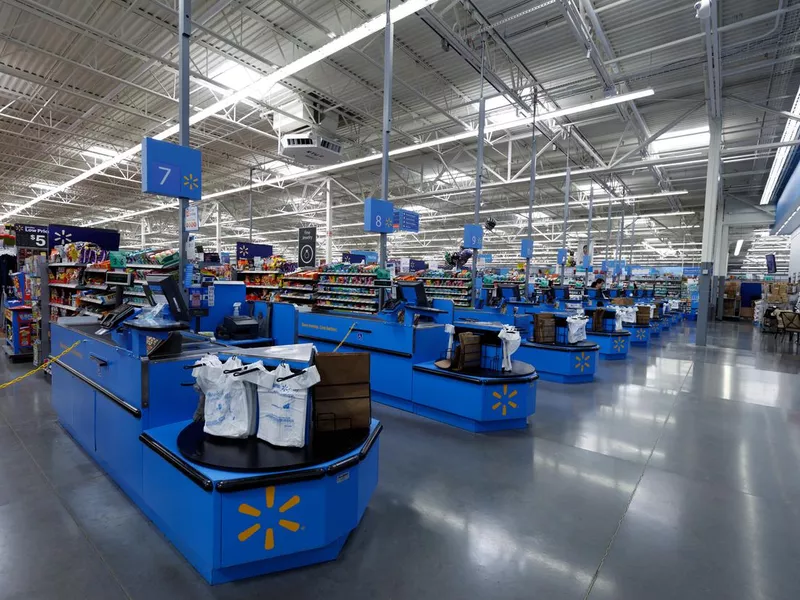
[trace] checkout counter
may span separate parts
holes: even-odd
[[[534,413],[537,373],[530,364],[513,360],[513,368],[504,372],[496,359],[503,349],[498,337],[502,323],[455,323],[453,319],[453,302],[446,299],[436,299],[429,303],[422,282],[397,282],[397,301],[372,316],[343,310],[298,313],[297,342],[311,342],[321,351],[357,352],[368,351],[371,356],[371,386],[373,399],[381,403],[474,432],[484,432],[527,427],[527,417]],[[452,346],[461,334],[470,332],[481,339],[478,364],[457,371],[439,366],[454,356],[459,346]]]
[[[76,349],[52,363],[52,404],[62,425],[210,584],[215,584],[336,559],[351,531],[358,525],[377,483],[379,435],[383,426],[369,416],[362,428],[316,435],[302,448],[286,450],[254,438],[235,440],[204,434],[202,423],[192,420],[199,403],[191,373],[197,360],[211,352],[223,359],[236,355],[244,364],[260,360],[267,368],[285,364],[297,372],[315,364],[316,354],[311,344],[242,349],[213,342],[189,332],[190,313],[173,278],[147,278],[154,297],[168,305],[170,312],[154,320],[133,307],[119,306],[99,324],[94,317],[61,318],[52,328],[52,346],[56,352],[78,342]]]

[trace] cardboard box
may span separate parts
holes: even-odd
[[[321,380],[313,389],[313,414],[315,431],[322,432],[369,428],[371,422],[370,353],[317,353],[315,361]]]
[[[739,316],[744,319],[747,319],[752,320],[754,315],[754,309],[751,307],[742,307],[744,308],[740,308],[740,311]]]
[[[611,299],[612,304],[616,305],[625,306],[634,306],[634,298],[618,298],[620,297]]]

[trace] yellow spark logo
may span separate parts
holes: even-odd
[[[575,368],[579,370],[583,373],[585,369],[590,368],[590,356],[583,352],[578,356],[576,356],[576,363]]]
[[[244,542],[251,537],[261,529],[261,524],[257,523],[238,533],[238,538],[240,542]],[[263,511],[242,502],[237,510],[241,513],[256,518],[261,517]],[[295,506],[300,503],[300,496],[294,495],[278,508],[278,512],[282,514],[288,511]],[[300,529],[300,524],[296,522],[284,519],[279,519],[277,524],[281,527],[289,531],[296,532]],[[274,538],[274,529],[271,527],[266,529],[264,546],[266,550],[271,550],[275,547]],[[266,509],[272,509],[275,502],[275,486],[266,487]]]
[[[507,407],[513,408],[517,408],[518,404],[510,400],[518,394],[517,390],[512,390],[510,394],[508,392],[508,386],[504,384],[502,396],[499,392],[493,392],[493,396],[500,401],[492,405],[492,411],[502,408],[502,416],[507,416]]]
[[[637,329],[636,333],[637,339],[641,340],[645,340],[646,338],[646,331],[643,329]]]
[[[613,342],[613,346],[616,351],[618,352],[622,352],[625,348],[625,340],[621,338],[615,338]]]
[[[197,189],[199,186],[199,179],[191,174],[183,176],[183,185],[187,187],[191,190]]]

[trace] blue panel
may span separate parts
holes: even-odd
[[[364,201],[364,231],[380,233],[390,233],[394,231],[393,226],[393,204],[387,201],[369,198]]]
[[[50,224],[48,227],[48,240],[50,249],[58,245],[63,245],[74,242],[81,241],[94,243],[104,250],[111,251],[115,251],[119,249],[120,235],[118,231],[108,229],[81,227],[57,224]]]
[[[76,387],[76,392],[73,398],[72,430],[74,436],[89,454],[93,456],[95,449],[95,390],[88,385],[79,381]]]
[[[96,392],[96,458],[117,483],[129,492],[141,497],[142,459],[142,445],[138,438],[142,431],[142,421],[124,410],[100,392]],[[160,396],[157,401],[166,404],[171,403],[174,395],[170,394],[169,399]]]
[[[265,258],[273,255],[273,246],[271,245],[257,244],[245,242],[236,242],[236,259],[249,259],[255,257]]]
[[[51,396],[51,404],[58,417],[59,422],[68,429],[71,430],[73,419],[73,398],[77,391],[78,378],[60,367],[57,364],[52,367]]]
[[[563,265],[566,263],[567,257],[567,250],[563,248],[557,250],[557,264],[559,265]]]
[[[149,409],[143,412],[144,424],[145,428],[155,427],[184,420],[191,419],[198,405],[198,394],[193,387],[175,385],[179,383],[190,383],[194,381],[190,370],[184,370],[183,366],[195,363],[195,358],[160,362],[161,361],[150,362],[148,366],[149,394]],[[162,391],[166,389],[170,390],[168,397]]]
[[[483,234],[483,230],[481,225],[464,225],[464,235],[463,244],[465,248],[476,249],[482,248]]]
[[[532,258],[533,256],[534,240],[523,239],[521,242],[521,256],[524,258]]]
[[[186,198],[192,200],[200,200],[202,195],[202,155],[200,150],[190,148],[150,138],[144,138],[142,145],[142,192],[178,198]]]
[[[221,495],[221,566],[228,566],[287,555],[320,547],[326,544],[325,518],[326,506],[325,482],[315,480],[299,483],[266,487]]]
[[[275,345],[287,345],[297,343],[297,309],[294,305],[286,303],[274,303],[272,306],[272,315],[271,322],[272,336],[275,341]]]
[[[369,348],[380,349],[411,354],[413,350],[413,328],[395,323],[388,323],[378,319],[353,316],[318,313],[298,313],[298,336],[301,343],[314,340],[303,340],[303,336],[328,340],[337,344],[347,336],[347,343]],[[352,325],[355,330],[347,335]],[[443,332],[443,327],[438,328]]]

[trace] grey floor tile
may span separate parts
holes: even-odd
[[[746,599],[781,600],[800,597],[800,582],[796,567],[800,560],[800,521],[795,507],[737,492],[655,469],[648,469],[636,494],[591,595],[590,600],[655,600]]]

